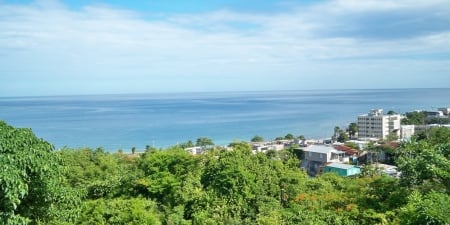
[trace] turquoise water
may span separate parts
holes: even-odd
[[[268,140],[289,133],[304,135],[309,138],[325,138],[330,137],[335,126],[343,127],[356,120],[357,116],[375,108],[404,112],[419,109],[434,110],[438,107],[450,106],[450,89],[386,89],[382,90],[324,90],[302,91],[258,92],[198,93],[169,94],[104,95],[88,96],[21,97],[0,98],[0,119],[16,127],[31,127],[36,135],[52,142],[58,149],[64,146],[75,147],[102,147],[109,151],[123,150],[129,151],[133,146],[143,150],[148,145],[159,147],[166,147],[190,140],[195,141],[197,137],[204,136],[211,138],[216,144],[223,145],[236,140],[248,140],[257,134]]]

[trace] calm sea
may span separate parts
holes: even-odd
[[[195,142],[198,137],[210,137],[216,144],[224,145],[235,140],[248,140],[258,134],[268,140],[291,133],[309,138],[330,138],[335,126],[344,127],[355,121],[357,116],[375,108],[382,108],[386,111],[391,110],[402,113],[418,109],[435,110],[439,107],[450,107],[450,89],[385,89],[381,90],[324,90],[302,91],[256,92],[203,93],[115,95],[76,96],[34,97],[18,97],[0,98],[0,119],[14,126],[32,128],[36,135],[49,141],[59,148],[66,146],[73,147],[102,147],[109,151],[123,150],[128,152],[133,146],[140,150],[147,145],[158,147],[166,147],[191,140]]]

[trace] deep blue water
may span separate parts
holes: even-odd
[[[14,126],[32,128],[36,135],[53,143],[58,149],[64,146],[75,147],[103,147],[111,152],[120,149],[128,151],[134,146],[143,150],[146,145],[165,147],[190,140],[195,141],[198,137],[205,136],[211,138],[217,144],[223,145],[236,140],[248,140],[257,134],[268,140],[289,133],[296,135],[302,134],[309,138],[325,138],[330,137],[335,126],[345,127],[349,123],[355,121],[357,116],[375,108],[382,108],[386,111],[391,110],[402,113],[418,109],[434,110],[438,107],[450,107],[450,89],[385,89],[381,90],[323,90],[301,91],[208,93],[113,95],[37,97],[18,97],[0,98],[0,119]]]

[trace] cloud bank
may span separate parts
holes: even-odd
[[[198,13],[159,13],[128,10],[107,5],[85,5],[78,9],[72,9],[60,2],[50,1],[39,1],[28,4],[0,4],[0,79],[3,83],[0,96],[101,93],[265,90],[339,88],[443,87],[448,87],[450,82],[450,5],[445,1],[435,1],[335,0],[306,5],[292,5],[290,10],[269,12],[248,12],[224,8]]]

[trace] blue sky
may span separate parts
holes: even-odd
[[[239,91],[270,90],[373,88],[417,88],[450,87],[450,3],[446,0],[333,0],[311,1],[242,0],[124,1],[115,0],[107,1],[94,0],[66,1],[45,0],[31,1],[0,1],[0,96],[17,96],[163,92]]]

